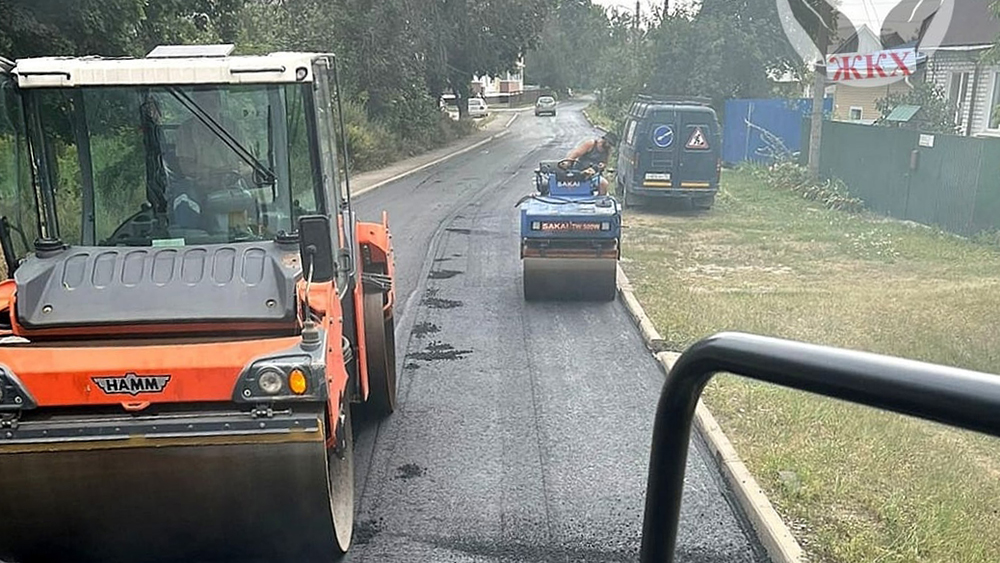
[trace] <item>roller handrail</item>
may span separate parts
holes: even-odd
[[[1000,376],[893,357],[741,333],[721,333],[698,342],[680,356],[668,375],[661,392],[654,425],[647,486],[640,562],[645,563],[671,563],[674,559],[686,461],[692,421],[697,403],[706,384],[715,373],[723,372],[920,418],[1000,437]]]

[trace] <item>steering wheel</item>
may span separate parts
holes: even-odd
[[[563,170],[569,170],[579,164],[579,160],[570,158],[561,159],[557,164],[558,167]],[[563,165],[566,163],[571,163],[569,164]]]
[[[102,245],[115,245],[119,243],[125,243],[134,239],[155,238],[156,221],[154,213],[151,206],[147,203],[143,203],[139,210],[124,220],[113,232],[108,238],[101,242]]]

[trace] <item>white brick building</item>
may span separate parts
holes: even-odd
[[[956,122],[961,124],[961,134],[973,136],[1000,136],[1000,64],[981,64],[982,56],[990,49],[1000,33],[1000,22],[994,17],[990,7],[992,0],[961,0],[955,3],[953,18],[947,35],[943,43],[930,57],[927,68],[927,79],[942,87],[956,109]]]

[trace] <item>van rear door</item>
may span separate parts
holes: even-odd
[[[683,143],[680,137],[676,112],[660,110],[643,121],[637,134],[641,140],[637,144],[637,176],[634,183],[644,188],[673,188],[678,167],[678,145]]]
[[[679,169],[673,187],[684,189],[717,189],[718,161],[720,152],[719,127],[714,112],[708,108],[693,108],[677,113],[681,124],[677,147],[681,154]]]

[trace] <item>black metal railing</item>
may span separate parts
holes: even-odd
[[[1000,436],[1000,376],[897,358],[740,333],[722,333],[703,340],[688,349],[675,363],[664,384],[656,413],[648,478],[641,555],[642,563],[673,562],[688,446],[695,407],[705,385],[714,374],[724,372],[934,421],[995,436]]]

